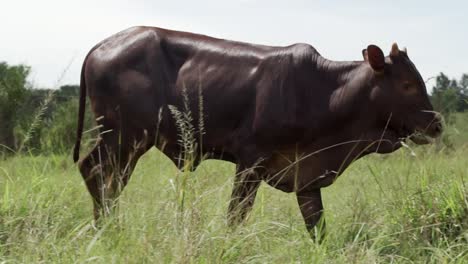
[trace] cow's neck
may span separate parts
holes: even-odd
[[[319,57],[316,68],[319,78],[313,84],[321,86],[316,88],[320,90],[320,102],[311,98],[308,100],[315,103],[310,104],[310,118],[307,119],[309,124],[313,124],[307,132],[307,138],[313,139],[325,135],[331,135],[338,140],[346,140],[337,134],[344,133],[343,137],[355,138],[359,137],[362,132],[372,126],[373,112],[369,110],[369,96],[373,75],[373,71],[368,65],[363,62],[341,62],[329,60]],[[313,119],[321,119],[319,127]],[[320,115],[314,115],[314,113],[320,113]]]
[[[334,61],[328,60],[320,56],[317,61],[317,70],[322,77],[329,92],[329,103],[328,107],[331,114],[335,114],[340,116],[352,114],[359,111],[362,105],[368,105],[366,94],[370,92],[370,85],[373,74],[369,67],[361,61]]]
[[[337,89],[348,83],[353,76],[355,71],[361,67],[363,63],[355,61],[335,61],[329,60],[320,56],[317,59],[317,69],[320,75],[326,80],[328,84],[330,89]]]

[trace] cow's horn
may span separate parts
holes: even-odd
[[[402,51],[406,54],[408,54],[407,48],[405,47],[403,47]]]
[[[393,56],[398,56],[399,52],[399,49],[397,43],[393,43],[391,50],[391,51],[390,55]]]

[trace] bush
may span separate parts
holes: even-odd
[[[73,99],[56,106],[49,120],[47,120],[47,127],[44,129],[43,134],[48,135],[41,138],[41,144],[42,150],[51,153],[58,153],[71,152],[76,140],[76,130],[78,115],[77,116],[79,106],[78,102],[78,98],[73,98]],[[87,111],[85,115],[85,120],[84,124],[85,130],[95,127],[93,115],[90,111]],[[89,133],[85,133],[83,136],[82,144],[92,144],[97,135],[97,129]]]
[[[57,90],[34,89],[28,90],[24,105],[19,111],[17,125],[15,131],[16,141],[20,151],[25,151],[32,154],[47,153],[59,153],[70,152],[74,145],[76,138],[76,131],[78,112],[79,86],[74,86],[66,85]],[[93,115],[89,110],[88,104],[84,120],[85,130],[90,129],[94,127]],[[83,144],[92,143],[92,139],[96,137],[98,133],[86,133],[84,136]]]

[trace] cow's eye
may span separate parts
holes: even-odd
[[[415,84],[410,82],[407,82],[403,83],[402,91],[406,94],[408,95],[412,94],[416,94],[418,90],[416,85],[413,85]]]
[[[405,91],[409,91],[412,87],[411,83],[407,82],[405,83],[404,83],[403,87]]]

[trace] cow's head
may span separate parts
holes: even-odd
[[[381,49],[374,45],[369,45],[367,49],[363,50],[364,61],[369,64],[373,71],[373,77],[371,83],[370,100],[376,111],[377,118],[377,122],[376,126],[380,129],[384,128],[385,132],[384,138],[396,144],[402,138],[409,138],[417,144],[425,144],[430,142],[432,138],[438,137],[442,131],[442,119],[440,114],[433,111],[433,108],[429,100],[425,84],[419,72],[409,58],[406,49],[400,50],[396,44],[393,44],[389,56],[385,57]]]

